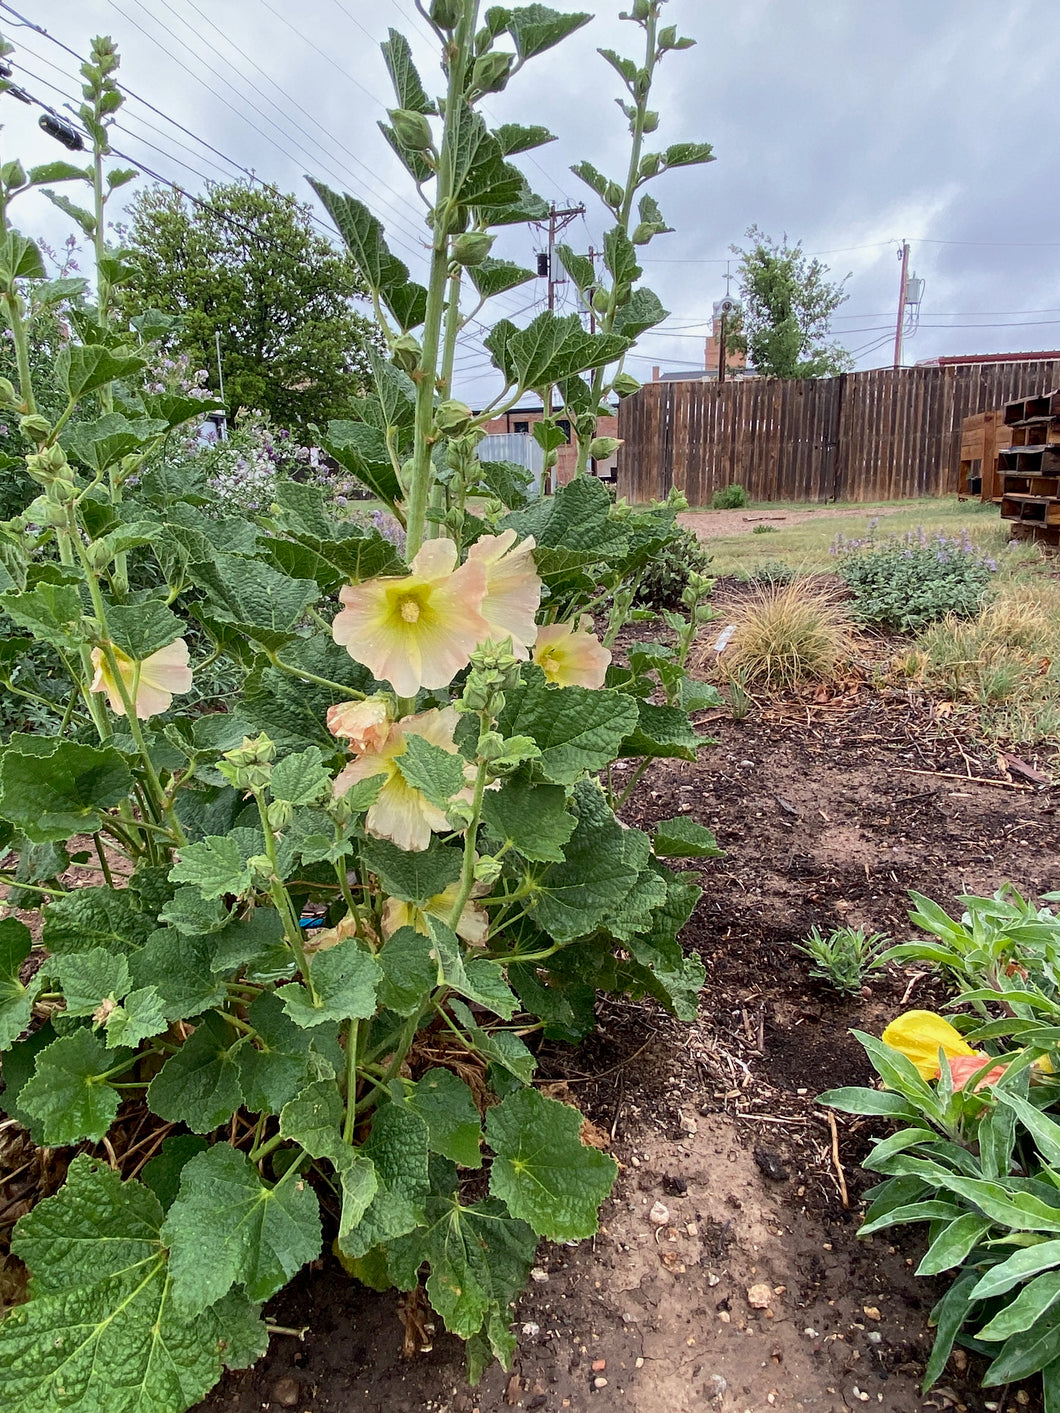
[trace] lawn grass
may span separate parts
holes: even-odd
[[[878,518],[877,536],[901,535],[922,525],[929,534],[939,530],[951,535],[967,527],[973,539],[993,551],[1001,549],[1009,538],[994,505],[951,497],[892,502],[826,505],[758,503],[741,512],[749,516],[793,512],[810,514],[811,518],[790,526],[772,526],[768,520],[757,522],[770,528],[764,533],[745,532],[716,538],[710,534],[709,516],[732,514],[697,508],[696,515],[707,518],[697,522],[696,531],[712,555],[711,572],[718,575],[751,573],[757,565],[779,559],[802,573],[827,572],[834,565],[829,549],[838,534],[854,539],[865,535],[871,520]]]

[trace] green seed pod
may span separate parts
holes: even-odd
[[[269,805],[267,811],[268,822],[274,831],[281,831],[289,827],[294,811],[294,806],[286,800],[273,800]]]
[[[236,765],[268,764],[275,758],[275,745],[263,731],[257,738],[244,737],[241,746],[225,753],[224,759]]]
[[[249,857],[246,862],[251,873],[261,879],[269,879],[273,874],[272,864],[267,855],[263,854]]]
[[[422,348],[418,340],[412,334],[404,333],[394,340],[391,349],[392,360],[401,371],[410,374],[418,367],[422,354]]]
[[[461,435],[468,430],[473,416],[472,410],[467,404],[455,399],[450,399],[440,403],[435,410],[435,425],[439,432],[446,436]]]
[[[586,413],[577,417],[575,425],[579,438],[592,438],[596,430],[597,420],[591,413]]]
[[[476,232],[460,234],[453,244],[452,255],[455,261],[463,266],[477,266],[489,255],[495,237],[485,232]]]
[[[476,60],[472,70],[471,89],[481,93],[499,92],[506,86],[515,56],[512,54],[494,51],[482,55]]]
[[[6,378],[0,378],[0,405],[12,408],[19,408],[22,404],[12,382]]]
[[[423,114],[414,110],[400,108],[387,111],[396,135],[401,144],[410,149],[421,152],[432,147],[433,136],[429,122]]]
[[[19,424],[20,430],[26,438],[39,444],[47,438],[51,431],[51,425],[47,418],[39,414],[27,414],[20,417]]]
[[[612,389],[618,397],[623,398],[630,396],[640,390],[641,385],[639,381],[630,374],[622,372],[615,377],[612,383]]]
[[[648,153],[641,159],[639,175],[641,179],[653,177],[658,174],[662,167],[662,158],[660,154],[656,153]]]
[[[658,129],[659,123],[659,112],[651,110],[646,110],[643,122],[642,129],[645,134],[649,134],[654,132]]]
[[[595,437],[590,444],[589,451],[590,458],[597,460],[605,460],[611,457],[623,443],[622,438],[606,437]]]
[[[500,876],[503,870],[503,864],[501,860],[491,856],[483,856],[478,859],[474,866],[474,876],[475,880],[488,886],[493,884]]]

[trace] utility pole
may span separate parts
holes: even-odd
[[[555,277],[555,257],[554,252],[556,236],[577,217],[585,213],[585,205],[559,209],[553,202],[549,208],[547,260],[548,294],[548,310],[554,311],[556,285],[561,282]],[[545,223],[534,223],[543,229]]]
[[[902,360],[902,346],[908,278],[908,269],[910,248],[908,242],[903,240],[898,256],[901,263],[900,287],[898,304],[894,351],[894,369],[900,369]]]

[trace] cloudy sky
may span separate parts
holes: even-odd
[[[667,58],[659,87],[660,144],[693,138],[714,144],[715,163],[666,175],[652,188],[676,233],[651,243],[645,276],[672,314],[663,328],[643,338],[629,369],[646,379],[654,366],[702,365],[702,339],[713,301],[725,292],[726,259],[752,223],[821,257],[850,292],[833,330],[863,368],[891,362],[902,238],[911,244],[911,269],[926,281],[918,330],[906,345],[905,362],[952,354],[1060,348],[1060,199],[1055,180],[1055,77],[1060,48],[1054,0],[673,0],[665,17],[697,40],[697,48]],[[145,168],[194,192],[246,170],[306,197],[306,171],[367,201],[386,226],[396,251],[418,274],[423,268],[423,225],[415,194],[375,125],[392,99],[377,45],[391,25],[408,34],[430,92],[442,87],[426,27],[408,0],[73,0],[23,0],[0,6],[0,29],[17,47],[15,81],[59,109],[75,94],[76,59],[96,33],[110,33],[121,47],[123,80],[132,91],[114,145]],[[641,31],[617,18],[620,3],[606,3],[591,24],[522,72],[511,89],[486,105],[490,120],[546,122],[559,140],[520,159],[532,186],[546,199],[588,207],[564,237],[580,250],[601,242],[606,213],[568,169],[583,157],[615,177],[624,171],[627,129],[613,102],[620,81],[595,52],[598,45],[632,53]],[[36,126],[40,110],[0,99],[2,156],[42,162],[64,155]],[[34,197],[15,213],[23,228],[58,245],[69,231],[64,217]],[[459,393],[477,402],[492,386],[485,353],[471,343],[461,352]],[[545,304],[545,281],[536,281],[497,300],[498,311],[524,321]],[[505,233],[494,252],[532,264],[542,232],[522,227]]]

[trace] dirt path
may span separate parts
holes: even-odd
[[[852,519],[866,519],[869,515],[880,518],[901,513],[908,507],[899,504],[889,508],[820,506],[803,510],[787,510],[766,504],[737,510],[724,510],[680,513],[677,520],[703,538],[713,539],[754,532],[756,525],[764,524],[777,529],[789,528],[809,520],[818,521]]]
[[[714,830],[729,856],[689,871],[701,874],[707,891],[684,937],[708,968],[699,1021],[692,1027],[673,1022],[648,1005],[602,1001],[597,1034],[577,1052],[546,1046],[540,1054],[540,1078],[563,1084],[607,1135],[623,1170],[596,1239],[574,1248],[541,1245],[537,1275],[518,1307],[519,1347],[511,1376],[494,1366],[477,1390],[466,1387],[459,1343],[440,1334],[430,1351],[405,1361],[395,1299],[364,1292],[326,1260],[278,1297],[270,1311],[279,1324],[311,1327],[304,1343],[279,1335],[258,1368],[228,1378],[203,1406],[204,1413],[293,1408],[309,1413],[499,1413],[506,1408],[634,1413],[846,1413],[863,1408],[1018,1413],[1039,1408],[1037,1389],[982,1392],[964,1353],[955,1354],[939,1388],[923,1397],[918,1387],[930,1342],[927,1314],[946,1285],[913,1276],[924,1242],[913,1231],[857,1242],[857,1209],[870,1177],[857,1166],[868,1145],[865,1122],[839,1118],[837,1169],[827,1120],[813,1096],[830,1085],[869,1081],[870,1069],[849,1027],[878,1031],[904,1004],[932,1005],[931,978],[894,971],[852,1002],[811,981],[793,945],[811,927],[848,922],[907,936],[906,890],[915,886],[952,908],[960,891],[992,891],[1008,878],[1029,893],[1055,888],[1060,840],[1054,793],[978,785],[931,772],[998,776],[992,753],[974,753],[931,708],[865,691],[833,702],[789,704],[740,726],[720,714],[702,724],[722,738],[696,765],[661,761],[649,772],[626,813],[631,823],[647,823],[682,811]]]

